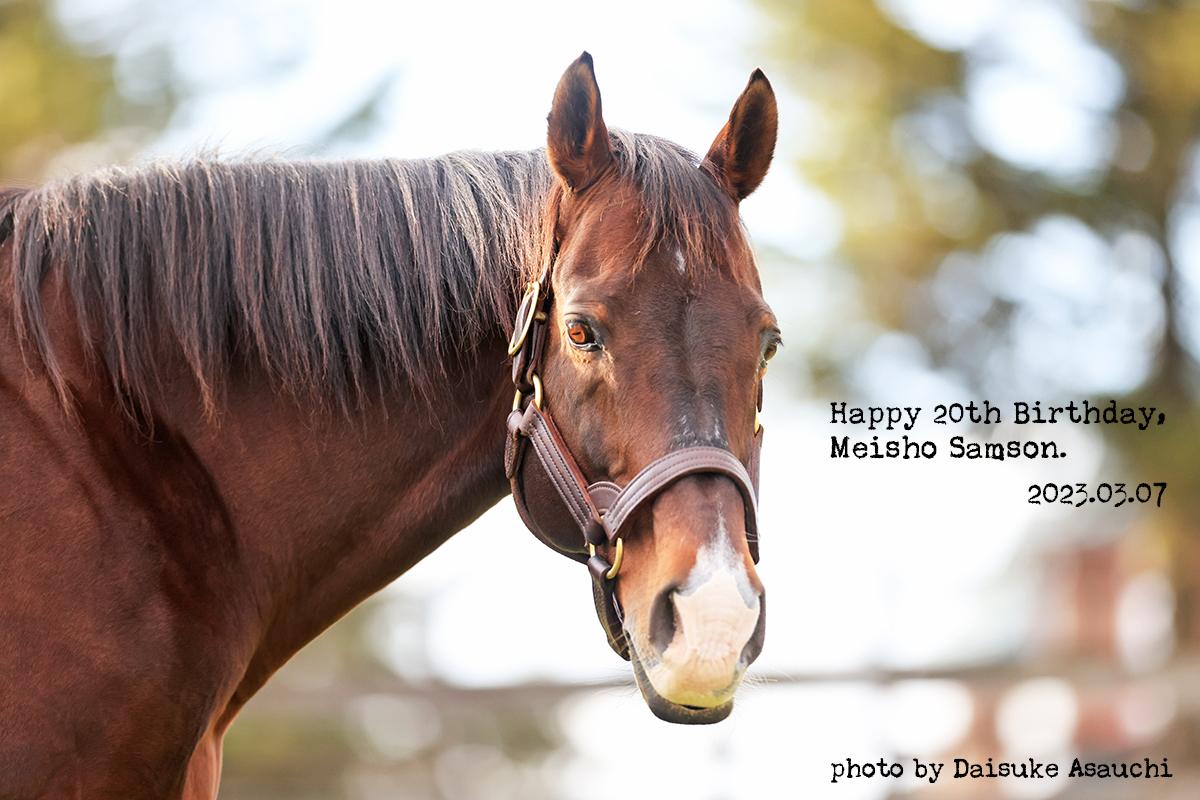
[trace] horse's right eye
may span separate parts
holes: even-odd
[[[566,329],[568,337],[574,346],[580,349],[587,351],[596,350],[599,346],[595,338],[594,333],[588,324],[579,320],[571,320],[566,323]]]

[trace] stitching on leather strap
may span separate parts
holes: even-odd
[[[536,412],[532,414],[526,432],[553,485],[563,500],[581,530],[591,516],[590,506],[577,483],[564,454],[554,441],[553,435],[548,428],[548,422],[541,414]]]

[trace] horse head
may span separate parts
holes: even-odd
[[[598,609],[615,650],[631,660],[640,689],[654,713],[667,721],[690,723],[714,722],[727,717],[745,670],[761,651],[765,624],[764,589],[756,573],[757,539],[755,516],[761,380],[779,339],[738,214],[738,204],[760,184],[772,158],[777,128],[776,101],[766,77],[756,70],[702,162],[662,141],[606,129],[591,59],[585,52],[563,75],[550,111],[547,156],[558,181],[549,198],[553,240],[542,276],[542,311],[533,297],[525,314],[540,319],[537,400],[579,485],[589,487],[579,521],[589,542]],[[524,514],[522,488],[514,484]]]

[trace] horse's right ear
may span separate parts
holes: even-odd
[[[602,118],[600,94],[590,54],[584,52],[564,73],[557,87],[552,108],[548,117],[548,155],[551,166],[569,188],[575,191],[582,191],[599,177],[613,160],[607,129]]]

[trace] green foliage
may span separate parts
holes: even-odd
[[[864,277],[874,316],[889,327],[906,327],[905,311],[914,283],[928,277],[948,251],[979,249],[1001,232],[1022,230],[1044,216],[1059,213],[1076,216],[1096,229],[1137,218],[1166,249],[1163,234],[1186,150],[1195,136],[1200,115],[1200,6],[1151,3],[1135,9],[1104,2],[1080,3],[1093,41],[1117,57],[1124,69],[1129,90],[1113,118],[1120,136],[1112,167],[1076,186],[1013,165],[985,152],[962,117],[969,53],[935,48],[891,21],[872,0],[845,0],[835,3],[758,0],[773,21],[771,47],[787,83],[812,104],[813,117],[799,169],[842,208],[847,224],[841,252]],[[921,134],[921,115],[936,108],[958,152],[946,154]],[[1150,161],[1140,164],[1134,149],[1151,147]]]
[[[112,56],[82,54],[66,40],[49,15],[47,4],[38,0],[9,0],[0,3],[0,110],[0,182],[36,179],[49,156],[65,145],[85,141],[96,135],[105,124],[105,105],[114,88]]]

